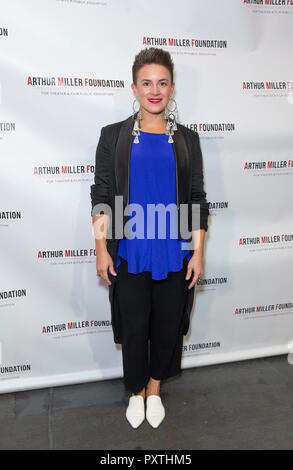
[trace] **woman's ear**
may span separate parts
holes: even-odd
[[[170,98],[174,97],[173,96],[175,86],[175,82],[173,82],[173,84],[171,86],[171,94]]]
[[[135,96],[137,96],[137,92],[136,87],[134,83],[133,84],[132,82],[131,87]]]

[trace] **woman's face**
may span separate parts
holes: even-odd
[[[131,86],[136,97],[140,104],[141,108],[150,113],[154,114],[158,114],[163,112],[169,101],[174,90],[175,83],[171,84],[171,75],[169,70],[164,66],[157,64],[147,64],[139,69],[137,75],[137,81],[136,86],[133,82]]]

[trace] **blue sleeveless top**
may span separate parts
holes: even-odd
[[[136,274],[145,271],[150,271],[153,279],[158,280],[166,278],[169,272],[175,272],[181,270],[183,266],[183,260],[186,255],[189,261],[191,257],[187,241],[178,240],[177,233],[178,224],[176,198],[176,162],[172,144],[168,142],[168,135],[151,133],[140,131],[139,144],[133,143],[130,158],[130,175],[129,198],[130,209],[129,216],[130,238],[120,239],[118,245],[116,272],[121,262],[120,257],[128,261],[128,272]],[[153,212],[149,211],[148,204],[153,204]],[[141,205],[140,209],[134,206],[135,203]]]

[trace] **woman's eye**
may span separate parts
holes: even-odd
[[[149,82],[145,82],[144,81],[143,86],[148,86],[151,84]],[[162,81],[161,86],[167,86],[167,82],[163,82]]]

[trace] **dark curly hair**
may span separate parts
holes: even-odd
[[[146,48],[141,50],[136,56],[132,68],[132,74],[133,82],[136,86],[137,76],[138,70],[145,65],[150,64],[158,64],[166,67],[170,71],[171,77],[171,83],[173,83],[174,68],[174,64],[172,60],[169,52],[164,50],[161,48],[149,47],[151,48]]]

